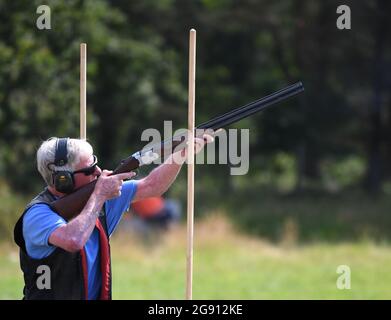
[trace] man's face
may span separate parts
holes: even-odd
[[[101,173],[102,171],[97,165],[92,175],[86,175],[82,172],[74,174],[75,189],[77,189],[86,184],[96,179]],[[82,158],[78,165],[77,164],[76,169],[75,171],[86,168],[91,167],[91,166],[94,162],[94,157],[93,155],[89,155],[89,156]]]

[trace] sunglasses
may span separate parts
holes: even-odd
[[[85,176],[89,176],[95,173],[97,164],[98,161],[96,156],[94,154],[93,156],[94,160],[92,165],[91,165],[88,167],[77,170],[73,172],[73,174],[80,173],[84,173]]]

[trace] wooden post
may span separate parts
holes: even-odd
[[[192,297],[193,264],[193,248],[194,226],[194,151],[194,141],[195,119],[195,76],[196,54],[196,31],[192,29],[190,30],[189,49],[189,68],[188,91],[188,134],[189,136],[188,143],[187,186],[187,254],[187,265],[186,288],[186,299],[191,301]]]
[[[80,139],[82,139],[86,140],[86,97],[87,75],[87,47],[86,43],[81,43],[80,46]]]

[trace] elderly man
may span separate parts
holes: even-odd
[[[64,138],[52,138],[42,143],[37,153],[37,162],[38,170],[47,184],[47,188],[29,203],[15,226],[15,240],[20,248],[20,262],[24,277],[24,299],[111,299],[111,273],[109,239],[121,219],[123,212],[127,211],[131,202],[149,197],[159,196],[167,190],[176,178],[188,152],[182,150],[184,157],[178,157],[174,154],[142,180],[127,180],[136,175],[132,172],[115,175],[110,175],[111,171],[101,170],[97,164],[97,159],[90,144],[84,140]],[[82,211],[70,221],[65,220],[50,207],[51,202],[96,179],[97,181],[94,190]],[[214,140],[210,135],[204,135],[203,139],[195,138],[195,153],[199,152],[205,144]],[[183,159],[179,164],[177,159]]]

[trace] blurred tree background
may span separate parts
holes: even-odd
[[[49,0],[45,3],[51,7],[51,30],[38,30],[35,24],[38,17],[36,10],[42,1],[0,0],[0,198],[2,202],[0,232],[7,234],[27,199],[43,187],[43,182],[36,169],[35,153],[41,142],[52,136],[79,136],[79,43],[88,43],[88,139],[93,145],[103,168],[112,168],[123,158],[141,148],[146,143],[140,141],[142,131],[147,128],[163,129],[163,120],[172,120],[176,129],[186,126],[187,112],[188,32],[193,26],[197,31],[196,123],[201,123],[216,115],[259,98],[299,80],[305,84],[305,94],[239,123],[237,128],[250,128],[250,170],[246,176],[229,176],[229,165],[197,166],[197,216],[216,207],[223,207],[242,227],[259,235],[273,239],[293,224],[299,231],[299,239],[344,239],[369,235],[387,239],[391,221],[387,214],[390,210],[391,180],[391,96],[391,23],[387,16],[391,9],[391,3],[385,0],[345,1],[352,13],[352,30],[339,30],[336,26],[338,1],[262,0],[164,0],[160,1],[94,0]],[[184,185],[186,176],[182,174],[170,192],[174,196],[185,199]],[[143,168],[140,174],[145,174],[152,168]]]

